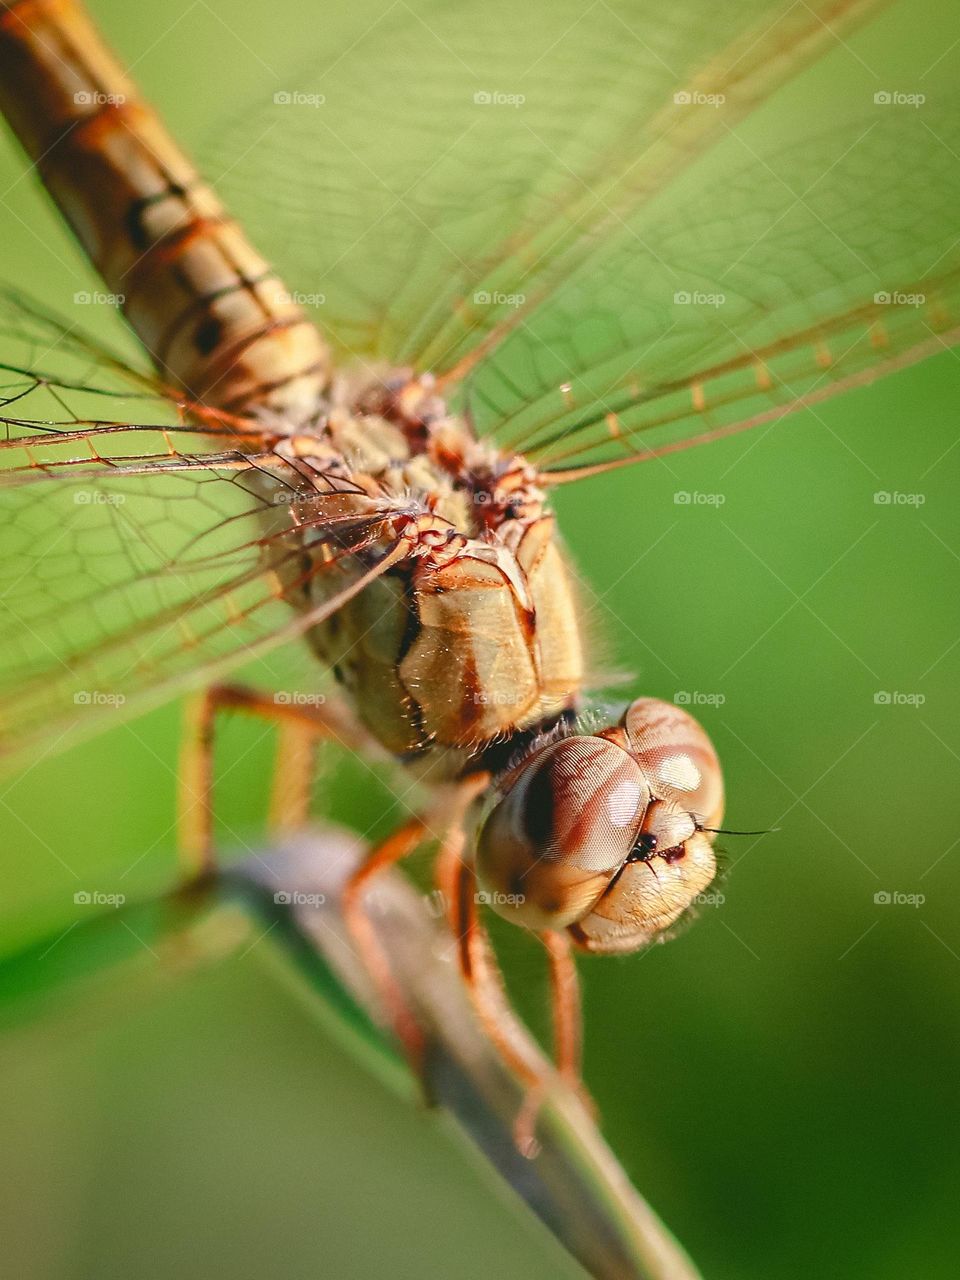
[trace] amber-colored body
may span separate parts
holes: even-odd
[[[417,1034],[391,995],[390,978],[363,917],[362,890],[371,874],[408,853],[426,834],[440,835],[439,880],[479,1016],[508,1059],[530,1077],[502,1016],[503,997],[480,922],[468,817],[487,790],[491,747],[531,738],[575,708],[583,680],[582,645],[572,586],[537,471],[522,458],[477,440],[463,420],[448,413],[425,371],[389,373],[373,384],[333,383],[325,340],[185,160],[72,0],[21,0],[0,8],[0,104],[82,245],[121,304],[163,380],[199,424],[215,413],[219,427],[242,414],[236,453],[265,450],[262,526],[266,540],[282,539],[294,552],[277,572],[280,595],[310,623],[306,639],[335,672],[365,730],[397,758],[425,763],[432,782],[452,782],[431,820],[416,818],[381,847],[348,887],[343,908],[384,995],[394,1025],[415,1057]],[[480,869],[489,887],[516,900],[505,913],[543,934],[551,967],[559,1071],[575,1084],[578,1079],[576,985],[569,947],[620,952],[645,944],[677,917],[715,873],[709,833],[722,805],[718,766],[707,738],[689,717],[643,699],[611,730],[537,745],[506,783],[506,796],[487,821],[480,847]],[[187,848],[199,870],[211,869],[212,736],[215,714],[225,707],[271,717],[291,731],[281,773],[285,820],[303,818],[312,738],[344,735],[343,725],[323,709],[281,708],[252,692],[218,685],[203,699],[186,752]],[[582,782],[578,795],[553,794],[552,807],[514,812],[543,765],[546,752]],[[516,831],[549,824],[550,840],[508,839],[511,822]],[[635,857],[638,839],[660,832],[660,848]]]
[[[332,392],[327,344],[198,176],[99,39],[79,6],[66,0],[22,0],[0,13],[0,104],[43,175],[44,181],[164,378],[204,406],[254,416],[291,437],[288,452],[318,475],[317,491],[343,486],[340,514],[385,513],[383,535],[332,573],[314,575],[303,589],[288,581],[290,604],[305,610],[341,593],[406,533],[416,553],[378,579],[311,633],[309,640],[347,688],[360,720],[389,751],[404,758],[442,752],[440,776],[456,776],[486,742],[540,722],[573,704],[583,677],[581,642],[568,574],[532,468],[479,443],[420,381],[389,378],[391,392]],[[303,533],[306,555],[329,557],[329,540]],[[286,510],[274,511],[267,525],[290,519]]]
[[[408,761],[423,760],[434,779],[460,775],[490,741],[543,722],[573,704],[583,680],[581,641],[568,570],[555,538],[555,525],[529,466],[476,442],[459,419],[445,416],[435,398],[422,395],[425,406],[413,421],[393,406],[393,419],[334,407],[327,419],[323,437],[341,460],[345,490],[341,511],[364,514],[371,502],[397,506],[435,546],[381,576],[308,635],[311,643],[344,686],[363,725],[392,753]],[[314,580],[301,608],[339,591],[362,570],[363,560],[353,559],[332,575]]]
[[[23,0],[0,6],[0,106],[82,246],[112,292],[123,298],[122,309],[163,378],[201,402],[232,408],[264,405],[293,424],[311,411],[329,376],[329,356],[319,333],[228,216],[213,191],[200,178],[98,36],[82,8],[69,0]]]

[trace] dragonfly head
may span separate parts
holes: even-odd
[[[477,849],[477,869],[485,901],[503,916],[534,930],[568,930],[579,946],[592,951],[632,951],[652,941],[688,909],[714,878],[713,831],[722,816],[722,781],[717,757],[701,725],[680,709],[650,698],[633,702],[618,724],[591,734],[572,734],[535,749],[504,778],[503,794],[481,828]]]

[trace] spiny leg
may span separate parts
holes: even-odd
[[[416,1072],[422,1074],[423,1039],[415,1019],[403,998],[392,973],[389,961],[380,944],[363,902],[363,896],[373,877],[413,853],[436,825],[443,830],[438,859],[441,863],[459,858],[464,839],[463,821],[467,810],[478,794],[485,790],[489,780],[487,774],[476,774],[455,785],[449,794],[448,803],[434,814],[415,816],[379,844],[346,882],[341,899],[344,920],[357,946],[361,959],[380,996],[390,1023]]]
[[[504,982],[495,958],[492,947],[477,910],[477,883],[474,867],[462,859],[456,871],[456,887],[452,902],[451,925],[455,933],[461,971],[481,1026],[495,1049],[511,1071],[521,1079],[526,1088],[525,1100],[514,1122],[514,1141],[521,1154],[533,1158],[539,1149],[534,1132],[534,1122],[549,1083],[542,1061],[534,1050],[529,1036],[509,1004]]]
[[[438,865],[440,889],[444,894],[451,893],[450,925],[456,937],[461,970],[479,1020],[490,1041],[507,1065],[526,1084],[526,1096],[513,1124],[514,1139],[520,1153],[532,1158],[540,1150],[535,1134],[537,1118],[552,1080],[530,1049],[529,1037],[510,1005],[488,935],[482,925],[477,908],[477,882],[473,866],[462,859],[456,867]],[[540,935],[547,951],[550,977],[555,1054],[558,1075],[575,1091],[592,1115],[596,1109],[580,1078],[581,1024],[579,986],[571,945],[566,935],[552,931]]]
[[[389,960],[380,943],[363,899],[371,880],[378,874],[411,854],[422,842],[427,826],[423,817],[414,816],[374,848],[370,855],[351,875],[344,885],[341,902],[344,921],[356,945],[361,962],[372,981],[383,1005],[390,1025],[400,1042],[414,1070],[420,1075],[424,1046],[422,1035],[415,1019],[400,991],[392,972]]]
[[[353,736],[344,719],[323,705],[303,705],[277,701],[274,696],[239,685],[216,684],[195,699],[188,712],[187,728],[180,759],[178,818],[180,855],[186,881],[206,878],[215,871],[213,838],[214,744],[217,714],[227,710],[237,711],[279,724],[283,732],[271,803],[271,819],[279,818],[282,829],[289,829],[298,818],[305,818],[309,800],[309,779],[305,772],[312,767],[313,745],[317,739],[328,738],[348,744]],[[288,766],[292,772],[288,778],[282,776]],[[311,739],[309,750],[304,739]]]

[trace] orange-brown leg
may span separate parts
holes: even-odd
[[[566,932],[548,931],[541,935],[548,957],[551,999],[554,1051],[554,1057],[559,1074],[579,1096],[584,1105],[591,1114],[596,1114],[597,1108],[583,1084],[581,1070],[582,1036],[582,1012],[580,991],[572,944]]]
[[[456,937],[461,970],[479,1020],[487,1036],[507,1065],[528,1086],[525,1098],[514,1124],[514,1138],[520,1153],[533,1158],[539,1149],[535,1134],[537,1118],[551,1081],[529,1049],[529,1037],[509,1005],[504,983],[477,908],[477,883],[474,868],[461,859],[456,867],[443,867],[440,887],[445,896],[452,891],[450,923]],[[592,1114],[596,1109],[580,1078],[581,1023],[579,986],[571,945],[566,935],[551,931],[541,935],[548,954],[557,1073],[578,1095]]]
[[[457,788],[452,813],[448,813],[444,826],[445,836],[440,845],[434,867],[434,877],[436,889],[444,908],[445,916],[456,938],[461,931],[455,927],[456,899],[459,892],[459,878],[466,838],[465,818],[471,804],[489,788],[490,774],[483,772],[464,779]]]
[[[474,869],[468,861],[461,861],[458,867],[451,922],[456,937],[460,967],[477,1016],[485,1033],[510,1070],[522,1080],[527,1090],[526,1097],[514,1124],[514,1139],[520,1153],[531,1158],[540,1150],[534,1134],[535,1121],[549,1082],[539,1058],[532,1049],[529,1035],[519,1022],[508,1001],[502,976],[497,965],[490,942],[477,912],[477,884]]]
[[[345,883],[341,903],[344,921],[356,944],[362,964],[374,983],[389,1021],[415,1071],[419,1073],[424,1047],[421,1032],[396,983],[388,959],[381,946],[363,900],[364,894],[372,878],[413,852],[421,842],[427,828],[423,817],[414,817],[381,842]]]
[[[487,774],[476,774],[458,783],[448,794],[448,803],[434,814],[414,817],[376,847],[346,883],[342,897],[342,908],[345,922],[356,943],[361,960],[376,986],[391,1025],[400,1040],[415,1071],[420,1069],[424,1047],[421,1033],[394,980],[387,957],[383,952],[363,903],[363,894],[373,878],[382,871],[412,853],[435,827],[443,830],[437,862],[444,864],[459,860],[464,840],[464,819],[471,802],[488,786]]]
[[[269,810],[269,826],[273,831],[286,832],[302,830],[309,822],[311,794],[317,768],[317,751],[318,735],[314,726],[289,721],[280,724],[278,732],[278,742]]]
[[[548,930],[540,935],[548,955],[555,1061],[560,1075],[575,1087],[579,1087],[582,1032],[579,984],[570,942],[567,934]]]
[[[230,709],[277,723],[283,731],[271,805],[271,819],[279,819],[284,830],[306,817],[310,786],[307,771],[312,767],[313,745],[319,737],[348,742],[352,736],[345,720],[323,704],[305,706],[277,700],[274,696],[238,685],[220,684],[209,687],[191,706],[181,757],[179,777],[179,843],[185,878],[192,881],[210,876],[215,869],[213,842],[214,740],[217,714]]]

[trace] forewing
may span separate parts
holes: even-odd
[[[298,587],[324,572],[334,573],[379,530],[381,520],[333,512],[319,473],[283,462],[250,422],[187,424],[182,408],[152,388],[148,378],[8,299],[3,309],[4,402],[0,407],[0,500],[6,532],[0,570],[0,754],[16,753],[40,739],[49,747],[96,723],[214,677],[299,633],[311,619],[288,603]],[[301,536],[305,526],[316,546],[329,552],[327,568],[317,555],[304,563]],[[339,592],[332,589],[327,603],[334,610]]]
[[[442,4],[416,14],[396,8],[345,50],[328,50],[217,136],[225,193],[346,357],[432,369],[483,430],[502,433],[546,465],[605,458],[728,426],[763,420],[953,342],[956,293],[957,111],[929,79],[921,111],[893,98],[844,43],[852,30],[886,6],[863,0],[798,4],[767,0],[724,0],[710,7],[637,1],[586,6],[561,1],[544,16],[512,4]],[[813,99],[772,120],[760,146],[739,139],[737,129],[766,100],[826,53],[859,88],[824,112]],[[719,141],[728,147],[724,164],[712,163]]]

